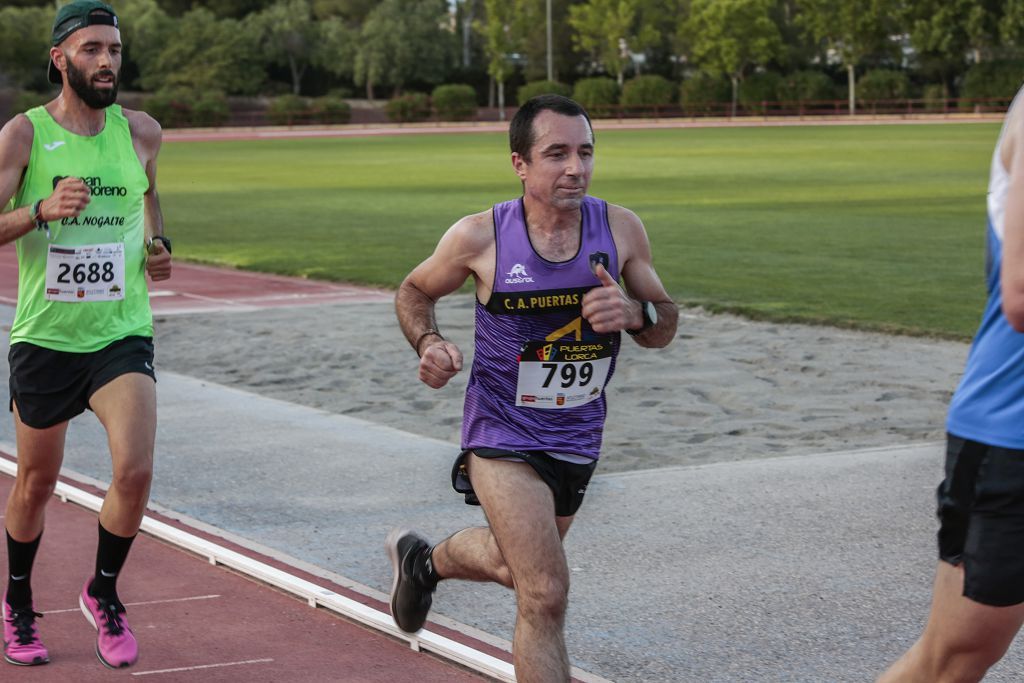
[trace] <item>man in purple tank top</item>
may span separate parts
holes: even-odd
[[[517,615],[512,652],[519,681],[568,681],[570,670],[563,631],[570,575],[562,544],[598,461],[606,409],[604,390],[613,373],[623,330],[643,347],[664,347],[675,337],[678,312],[654,270],[645,229],[635,213],[586,195],[594,165],[594,136],[588,115],[576,102],[560,96],[544,95],[526,102],[510,124],[511,163],[523,186],[523,197],[461,219],[445,233],[433,254],[410,273],[397,292],[396,307],[401,329],[420,357],[419,378],[433,389],[441,388],[463,367],[462,351],[440,334],[433,311],[436,300],[457,290],[472,275],[476,291],[475,355],[466,394],[461,451],[452,470],[453,487],[472,504],[482,505],[488,525],[462,530],[433,546],[410,530],[394,530],[385,543],[395,571],[390,607],[398,627],[413,633],[424,625],[438,581],[452,578],[500,583],[516,591]]]

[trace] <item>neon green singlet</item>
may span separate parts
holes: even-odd
[[[10,335],[11,343],[28,342],[53,350],[82,353],[95,351],[129,335],[153,336],[153,327],[145,276],[144,195],[149,181],[134,149],[127,120],[118,104],[107,107],[104,129],[96,136],[81,136],[61,128],[43,106],[25,112],[34,127],[31,155],[22,185],[12,201],[14,208],[29,206],[51,194],[57,179],[70,176],[82,178],[91,189],[91,201],[80,216],[50,222],[50,236],[37,229],[17,239],[19,282],[17,309]],[[47,261],[60,255],[50,254],[51,246],[65,248],[123,243],[124,275],[123,299],[95,301],[57,301],[48,299]],[[70,268],[61,267],[61,282],[86,282],[84,268],[74,280]],[[100,280],[94,267],[88,281]],[[56,264],[51,264],[51,279],[56,277]]]

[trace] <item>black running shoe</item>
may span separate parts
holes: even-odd
[[[406,529],[394,529],[388,535],[385,545],[393,566],[394,576],[391,594],[390,609],[395,622],[400,629],[408,633],[414,633],[423,627],[432,603],[432,594],[436,587],[423,579],[427,573],[424,566],[428,557],[430,546],[425,539]]]

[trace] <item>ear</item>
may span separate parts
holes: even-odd
[[[63,50],[58,45],[50,48],[50,57],[54,64],[62,73],[66,73],[66,56]]]
[[[518,152],[512,152],[511,159],[512,165],[517,175],[521,181],[525,181],[527,162],[525,158],[521,156]]]

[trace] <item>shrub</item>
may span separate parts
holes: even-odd
[[[675,84],[660,75],[641,75],[626,81],[623,87],[621,99],[621,105],[631,107],[654,107],[674,104],[675,98]]]
[[[386,110],[389,120],[396,122],[414,122],[427,120],[431,113],[429,100],[427,94],[411,92],[394,98],[388,101],[386,105]]]
[[[351,107],[348,102],[340,98],[334,96],[328,95],[313,100],[310,111],[311,116],[316,122],[327,124],[343,124],[348,123],[351,119]]]
[[[572,98],[588,110],[589,115],[596,117],[612,114],[612,109],[619,101],[619,88],[615,80],[607,77],[592,77],[577,81],[573,89]]]
[[[193,107],[194,95],[189,89],[181,87],[170,87],[158,91],[143,101],[142,108],[160,123],[163,128],[175,128],[190,125],[193,120]]]
[[[516,97],[517,102],[521,105],[536,96],[546,94],[555,94],[567,97],[572,97],[572,88],[565,84],[553,81],[543,80],[526,83],[517,90]]]
[[[924,101],[924,107],[926,111],[945,111],[947,107],[947,92],[945,86],[941,83],[937,84],[928,84],[924,86],[922,93],[922,98]]]
[[[764,102],[775,102],[781,99],[780,94],[783,83],[783,78],[775,72],[763,72],[753,74],[739,84],[738,100],[747,110],[762,114],[766,113]]]
[[[267,110],[268,117],[274,125],[290,125],[307,122],[310,111],[310,106],[307,100],[294,94],[288,94],[274,98],[270,103]]]
[[[722,112],[721,103],[727,103],[731,101],[731,86],[728,81],[720,77],[713,76],[703,73],[699,73],[683,81],[680,87],[680,103],[686,113],[705,113]]]
[[[778,98],[784,101],[797,102],[833,100],[835,87],[833,82],[829,76],[823,72],[814,70],[797,71],[782,77],[778,90]]]
[[[909,79],[906,72],[886,69],[876,69],[867,72],[857,83],[857,98],[866,101],[889,100],[905,99],[909,91]]]
[[[191,118],[194,125],[210,127],[223,126],[230,118],[230,110],[226,96],[220,91],[206,91],[193,102],[192,109],[192,114]]]
[[[471,86],[464,84],[450,84],[437,86],[432,92],[431,99],[439,119],[447,121],[461,121],[470,120],[475,117],[477,109],[476,94]]]
[[[994,61],[978,63],[969,68],[965,75],[961,89],[961,97],[969,99],[980,99],[1009,98],[1013,97],[1024,78],[1024,62],[1018,61]],[[972,108],[974,104],[964,103],[964,108]]]

